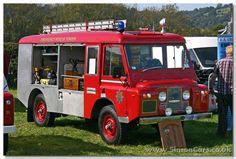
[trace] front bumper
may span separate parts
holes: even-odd
[[[139,119],[139,124],[142,125],[155,124],[163,121],[174,120],[188,121],[189,120],[196,120],[204,118],[210,118],[212,117],[212,113],[200,113],[196,114],[192,114],[186,115],[188,114],[182,115],[177,115],[169,116],[153,117],[143,117]]]
[[[15,125],[11,125],[9,126],[4,126],[4,133],[12,133],[16,131],[16,129]]]

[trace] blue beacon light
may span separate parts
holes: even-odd
[[[117,26],[117,30],[122,33],[123,31],[124,33],[125,25],[124,27],[124,22],[123,21],[119,21]]]

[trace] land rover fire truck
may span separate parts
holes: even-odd
[[[44,126],[51,125],[57,117],[64,114],[77,116],[87,119],[97,119],[100,134],[103,140],[109,144],[115,144],[120,143],[125,132],[125,127],[130,124],[155,124],[167,120],[179,120],[183,121],[211,117],[211,113],[208,112],[208,92],[207,87],[196,82],[196,75],[192,66],[185,44],[185,39],[179,35],[168,33],[162,33],[150,31],[124,31],[125,23],[121,21],[108,20],[104,21],[44,26],[44,34],[28,36],[23,38],[19,41],[18,74],[18,98],[27,108],[27,117],[29,122],[33,121],[39,126]]]

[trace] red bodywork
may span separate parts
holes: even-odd
[[[196,81],[196,75],[193,68],[179,69],[166,69],[152,70],[145,72],[131,70],[128,66],[127,59],[124,49],[124,44],[185,44],[185,40],[182,36],[168,33],[146,32],[124,32],[124,33],[104,31],[88,31],[84,32],[72,32],[66,33],[44,34],[26,37],[21,39],[19,43],[22,44],[67,44],[76,43],[85,44],[86,47],[91,46],[99,46],[98,74],[94,76],[84,74],[84,91],[88,87],[96,88],[96,95],[86,94],[84,96],[84,117],[90,119],[97,101],[104,98],[112,102],[115,107],[118,117],[128,117],[128,122],[143,116],[164,116],[165,102],[160,103],[157,99],[159,91],[167,91],[168,88],[173,87],[181,87],[182,90],[189,90],[191,94],[191,97],[188,104],[193,107],[193,112],[195,113],[208,111],[208,96],[207,87],[202,85],[198,85]],[[109,76],[104,76],[102,72],[104,66],[103,66],[105,46],[115,45],[120,47],[125,72],[127,76],[120,79],[116,79]],[[154,113],[148,113],[146,114],[141,112],[141,107],[143,99],[143,93],[152,93],[152,98],[157,100],[157,111]],[[127,81],[127,85],[118,84],[121,80],[122,82]],[[118,95],[123,101],[117,101]],[[106,96],[102,98],[102,94],[106,94]],[[87,62],[85,68],[87,68]],[[112,82],[106,82],[108,81],[114,81]],[[176,112],[177,115],[180,112]]]
[[[14,125],[14,99],[12,94],[8,92],[4,92],[4,126]],[[9,105],[7,101],[10,101],[11,102]]]

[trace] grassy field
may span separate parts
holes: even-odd
[[[56,119],[54,127],[38,127],[33,123],[28,123],[26,120],[26,114],[25,109],[16,98],[15,113],[16,133],[10,134],[8,156],[232,156],[232,134],[227,135],[225,138],[220,138],[215,134],[217,123],[217,115],[214,115],[212,119],[207,119],[195,121],[190,121],[185,123],[184,128],[185,136],[188,149],[173,149],[165,153],[162,149],[160,140],[157,135],[155,129],[150,126],[144,126],[139,129],[134,131],[130,131],[126,137],[126,141],[124,144],[116,146],[112,145],[108,145],[102,141],[101,137],[99,136],[96,124],[88,124],[82,119],[76,117],[70,116],[58,118]],[[15,89],[10,91],[15,95],[17,95]]]

